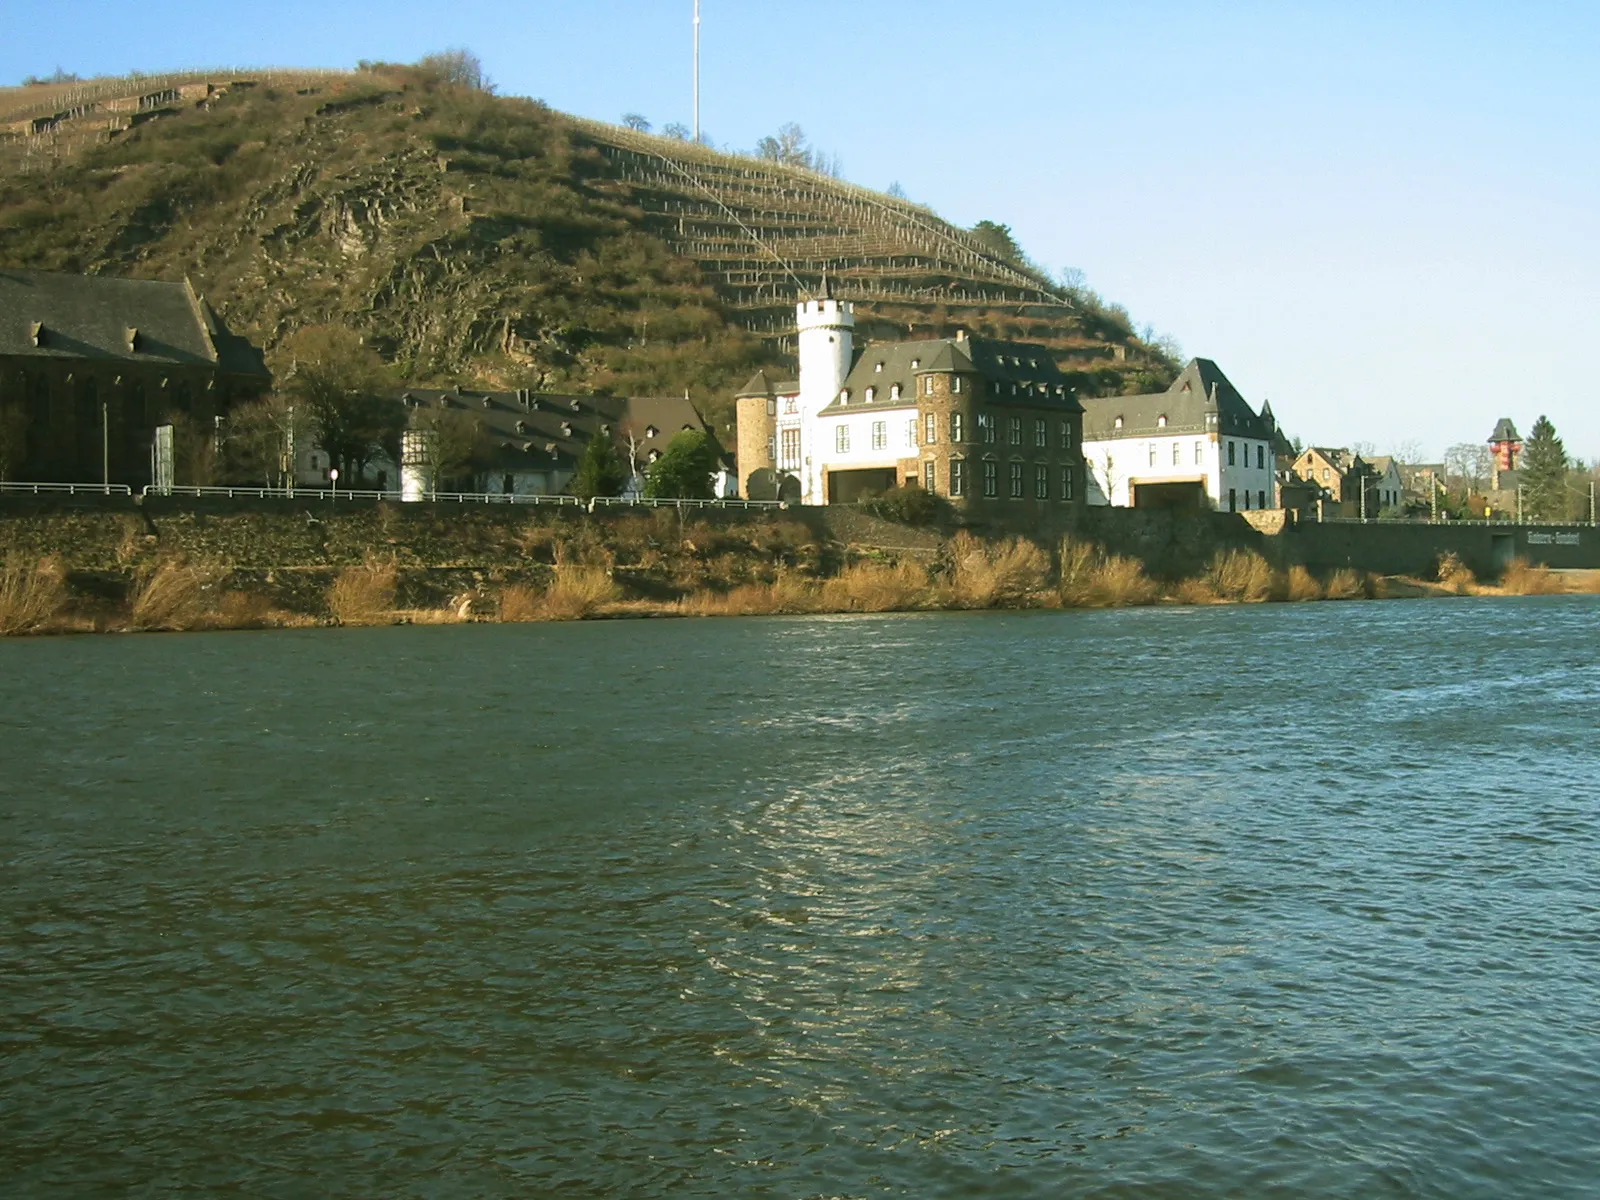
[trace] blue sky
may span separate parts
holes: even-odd
[[[798,121],[820,148],[840,154],[847,178],[877,188],[898,180],[910,195],[964,225],[985,218],[1009,223],[1030,255],[1050,268],[1080,267],[1091,285],[1194,353],[1214,358],[1254,403],[1269,397],[1290,431],[1313,443],[1417,444],[1432,456],[1452,442],[1482,440],[1501,414],[1526,428],[1547,412],[1575,454],[1600,457],[1600,407],[1586,394],[1600,307],[1600,3],[1212,3],[1015,0],[987,7],[939,0],[703,0],[703,123],[717,144],[745,149],[786,121]],[[245,0],[206,10],[164,0],[30,4],[0,0],[0,83],[61,67],[85,75],[215,64],[348,66],[363,58],[409,61],[447,45],[474,49],[504,92],[538,96],[559,109],[610,120],[636,110],[658,124],[690,120],[690,0],[326,3]]]

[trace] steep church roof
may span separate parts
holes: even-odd
[[[1499,419],[1489,439],[1489,443],[1518,442],[1522,440],[1510,418],[1503,417]]]

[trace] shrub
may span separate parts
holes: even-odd
[[[268,598],[255,593],[236,590],[224,594],[210,623],[216,628],[233,630],[266,628],[279,622]]]
[[[1061,542],[1061,565],[1058,585],[1061,602],[1070,607],[1146,605],[1158,599],[1159,589],[1146,575],[1142,564],[1135,559],[1106,554],[1102,549],[1069,536]],[[1190,593],[1197,598],[1187,602],[1208,602],[1213,598],[1206,587],[1203,601],[1198,590]]]
[[[824,608],[841,611],[880,612],[899,611],[918,607],[927,602],[927,572],[918,564],[908,560],[893,566],[871,562],[861,562],[848,565],[834,578],[827,580],[821,588]]]
[[[950,514],[949,502],[924,488],[913,486],[895,486],[881,495],[861,502],[859,506],[862,510],[886,519],[906,524],[923,526],[937,524]]]
[[[1200,577],[1181,580],[1171,588],[1171,597],[1180,604],[1195,605],[1203,605],[1217,603],[1219,598],[1205,577]]]
[[[45,556],[29,567],[16,559],[8,559],[0,574],[0,635],[15,635],[36,632],[46,628],[62,612],[66,602],[65,572],[58,560]]]
[[[1535,566],[1518,557],[1507,567],[1502,576],[1501,585],[1505,593],[1513,595],[1542,595],[1561,594],[1565,591],[1560,579],[1544,566]]]
[[[1455,552],[1447,551],[1439,556],[1436,568],[1436,578],[1447,590],[1459,595],[1468,594],[1475,586],[1477,581],[1473,573]]]
[[[616,599],[618,594],[615,583],[604,569],[590,566],[563,566],[557,569],[555,579],[543,595],[541,603],[541,616],[547,620],[578,620],[590,616],[602,605]]]
[[[1251,550],[1233,549],[1216,554],[1207,568],[1206,579],[1210,587],[1218,596],[1229,600],[1255,603],[1269,600],[1274,592],[1274,573],[1261,555]]]
[[[342,625],[369,625],[387,623],[392,619],[397,587],[397,570],[393,562],[370,559],[361,566],[343,569],[328,589],[327,600],[329,610],[336,622]]]
[[[523,584],[510,584],[501,590],[498,600],[498,618],[501,622],[512,623],[535,621],[542,617],[542,605],[540,593],[533,588]]]
[[[781,571],[773,582],[744,584],[725,593],[706,591],[698,592],[679,603],[680,611],[690,615],[715,616],[793,614],[817,611],[820,606],[818,589],[813,582],[786,571]]]
[[[1298,602],[1323,600],[1324,596],[1324,588],[1304,566],[1296,565],[1290,569],[1287,581],[1287,596],[1290,601]]]
[[[1105,560],[1097,574],[1091,594],[1094,603],[1106,607],[1139,606],[1155,603],[1159,593],[1156,584],[1145,574],[1143,566],[1138,560],[1121,556],[1111,556]]]
[[[1049,572],[1048,558],[1038,546],[1018,536],[997,544],[988,544],[961,529],[949,543],[950,566],[949,585],[953,604],[963,608],[1013,607],[1023,604],[1046,585]]]
[[[1349,568],[1340,568],[1330,577],[1325,587],[1325,598],[1331,600],[1342,600],[1361,599],[1366,597],[1366,589],[1361,575]]]
[[[132,603],[131,624],[133,628],[150,631],[192,629],[206,618],[206,591],[209,582],[206,573],[180,559],[167,558],[142,571],[137,580]]]

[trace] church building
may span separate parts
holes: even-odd
[[[775,381],[761,371],[737,394],[737,462],[741,493],[749,499],[781,498],[804,504],[847,503],[897,487],[922,487],[964,508],[1051,509],[1084,502],[1083,411],[1046,347],[966,336],[854,347],[854,305],[825,295],[798,304],[799,379]]]

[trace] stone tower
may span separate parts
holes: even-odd
[[[802,502],[809,504],[824,504],[818,448],[811,444],[817,414],[838,396],[853,363],[853,336],[855,325],[853,304],[833,298],[825,279],[822,298],[802,300],[797,306],[799,365],[799,411],[802,434],[802,459],[801,478]]]

